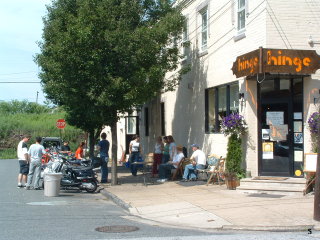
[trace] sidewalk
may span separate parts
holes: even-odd
[[[234,190],[227,190],[225,185],[212,185],[206,186],[204,181],[181,183],[178,181],[161,184],[156,183],[155,179],[146,178],[149,182],[147,186],[143,185],[143,179],[141,175],[135,177],[131,176],[128,169],[119,167],[118,178],[121,185],[111,186],[110,184],[100,185],[105,188],[100,192],[112,200],[116,203],[127,210],[133,215],[146,219],[164,224],[182,227],[190,227],[204,229],[223,229],[246,230],[302,231],[307,231],[308,228],[320,230],[320,222],[313,221],[313,195],[302,196],[269,195],[267,194],[246,194],[240,193]]]

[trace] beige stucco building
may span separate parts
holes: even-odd
[[[131,122],[131,132],[140,133],[144,153],[152,152],[156,136],[172,135],[177,143],[186,146],[190,152],[190,145],[197,142],[207,154],[213,153],[226,156],[227,138],[220,131],[221,118],[235,111],[243,115],[248,125],[248,132],[243,139],[244,157],[243,167],[254,176],[260,175],[302,177],[304,153],[311,153],[311,139],[307,124],[308,118],[314,111],[319,110],[320,102],[320,70],[314,70],[320,63],[320,58],[311,51],[296,51],[300,50],[315,50],[320,55],[320,2],[316,0],[205,0],[180,0],[175,3],[182,5],[182,12],[186,19],[186,27],[182,41],[190,41],[190,47],[181,47],[181,53],[185,56],[180,65],[191,64],[191,71],[185,75],[175,91],[164,93],[144,105],[142,109],[131,118],[126,117],[119,123],[123,148],[128,144],[127,124]],[[167,74],[166,78],[170,79],[174,72]]]

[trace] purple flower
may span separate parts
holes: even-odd
[[[315,112],[309,117],[308,122],[308,123],[311,134],[318,134],[320,131],[320,112]]]
[[[247,129],[246,123],[243,116],[237,113],[233,113],[223,118],[221,124],[221,128],[222,132],[226,135],[236,134],[239,135],[245,133]]]

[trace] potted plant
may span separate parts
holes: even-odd
[[[244,176],[244,171],[241,167],[242,159],[242,136],[247,130],[247,126],[243,116],[237,113],[232,113],[222,119],[221,129],[225,136],[229,136],[227,150],[225,173],[226,184],[228,189],[236,189],[237,186],[239,186],[239,180]]]

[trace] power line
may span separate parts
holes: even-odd
[[[32,83],[42,83],[40,82],[0,82],[1,83],[6,83],[4,84],[13,83],[17,84],[22,83],[29,83],[27,84]]]
[[[27,72],[23,72],[13,73],[4,74],[0,74],[0,76],[14,75],[29,73],[37,73],[37,71],[31,71]]]

